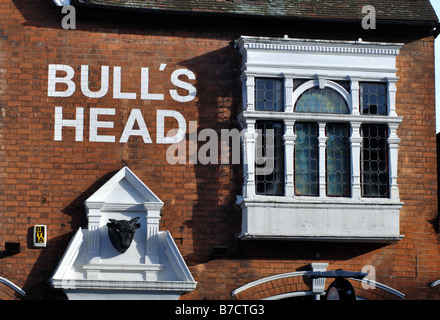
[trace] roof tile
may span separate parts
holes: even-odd
[[[438,20],[434,10],[431,5],[429,0],[353,0],[349,1],[343,0],[72,0],[72,2],[115,7],[142,9],[172,12],[202,12],[233,15],[267,16],[293,18],[309,17],[307,18],[320,17],[343,19],[361,19],[366,15],[361,12],[364,5],[371,5],[375,7],[377,20],[423,21],[437,22]]]

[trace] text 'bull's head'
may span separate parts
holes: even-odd
[[[126,252],[130,246],[135,234],[136,229],[140,228],[140,224],[136,222],[141,218],[137,217],[129,221],[125,220],[121,220],[109,219],[110,223],[107,223],[108,229],[108,234],[111,242],[115,249],[121,254]]]

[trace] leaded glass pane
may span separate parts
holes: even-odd
[[[361,162],[362,194],[363,197],[374,197],[387,198],[389,195],[389,181],[388,158],[388,144],[387,140],[388,136],[388,129],[386,125],[362,125],[361,130],[363,141],[361,156]]]
[[[262,195],[284,195],[284,146],[283,142],[284,126],[282,122],[268,121],[257,121],[256,126],[258,135],[256,146],[256,193]]]
[[[297,137],[295,143],[295,194],[299,195],[316,196],[319,194],[318,188],[319,184],[318,139],[318,125],[315,123],[295,123],[295,130]]]
[[[385,83],[360,83],[360,102],[361,110],[362,114],[375,115],[388,115],[387,96],[387,87]]]
[[[281,79],[261,78],[257,78],[255,84],[255,109],[258,111],[277,111],[281,112],[284,111],[284,99],[283,80]]]
[[[319,89],[318,87],[314,87],[304,92],[299,98],[296,104],[296,112],[326,113],[343,114],[348,114],[349,110],[347,104],[342,96],[336,91],[330,88]]]
[[[350,143],[349,139],[350,135],[350,127],[346,124],[327,124],[327,193],[328,196],[338,196],[349,197],[351,194],[350,151]]]

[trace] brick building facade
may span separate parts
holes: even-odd
[[[29,299],[64,298],[67,289],[53,281],[79,229],[90,230],[92,210],[83,203],[100,192],[122,168],[127,168],[156,196],[163,204],[160,211],[158,231],[169,231],[184,262],[176,258],[182,270],[188,269],[197,286],[183,292],[181,299],[258,299],[276,297],[314,296],[325,292],[332,280],[328,279],[323,287],[304,276],[311,271],[371,271],[377,284],[374,289],[351,279],[359,297],[371,299],[439,299],[438,287],[431,286],[440,276],[440,253],[438,233],[437,178],[434,84],[434,43],[437,18],[428,1],[392,1],[394,6],[371,3],[376,11],[376,29],[362,27],[364,1],[348,5],[333,1],[306,1],[299,7],[292,1],[176,1],[133,1],[128,5],[120,1],[71,1],[76,9],[76,29],[63,29],[62,22],[66,15],[51,1],[0,0],[0,160],[0,226],[0,248],[7,242],[20,242],[21,252],[0,258],[0,274],[25,290]],[[288,159],[281,171],[283,191],[261,201],[269,187],[268,179],[261,182],[243,161],[252,123],[283,123],[282,152],[298,155],[300,128],[293,123],[308,123],[309,119],[280,115],[273,110],[252,114],[252,93],[260,94],[252,79],[281,79],[281,92],[286,110],[291,104],[287,83],[295,90],[308,82],[316,88],[346,93],[347,114],[331,116],[329,122],[344,123],[349,127],[349,191],[340,202],[325,189],[333,183],[321,169],[318,196],[297,195],[299,187],[298,172],[289,171]],[[385,194],[373,195],[365,191],[365,133],[368,125],[386,126],[386,169]],[[297,225],[310,223],[311,233],[277,232],[284,219],[270,220],[275,226],[269,230],[261,215],[281,209],[291,215],[300,214],[308,216]],[[384,85],[386,111],[368,113],[356,96],[373,78]],[[232,144],[227,159],[222,160],[221,133],[233,129],[242,132],[240,163],[235,163]],[[315,229],[317,213],[327,211],[339,220],[335,233]],[[272,61],[265,54],[305,56],[306,70],[300,75],[297,63]],[[325,133],[316,135],[324,171],[328,169],[329,144],[321,138],[331,135],[327,126]],[[47,225],[47,244],[43,249],[33,245],[34,225]],[[336,63],[318,71],[310,70],[307,57],[319,58]],[[377,220],[365,225],[363,221],[345,222],[362,210]],[[0,291],[1,299],[21,298],[5,285]],[[341,69],[337,57],[347,58],[347,75],[338,75]],[[298,49],[300,45],[323,49],[325,53]],[[352,57],[367,64],[358,68],[350,66]],[[392,226],[382,226],[382,215],[390,216]],[[291,68],[289,72],[268,71],[285,66]],[[272,199],[290,192],[292,196],[286,200]],[[261,209],[251,218],[251,204]],[[262,227],[253,233],[249,231],[254,222]],[[324,116],[318,115],[317,123],[324,123]],[[341,235],[343,228],[356,231]],[[358,202],[354,197],[357,191],[362,193]],[[273,49],[284,44],[291,49]],[[386,230],[375,233],[371,226]],[[172,267],[164,262],[163,271]]]

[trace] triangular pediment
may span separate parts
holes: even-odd
[[[125,166],[83,203],[87,210],[88,225],[87,229],[79,229],[69,245],[56,270],[51,280],[52,287],[63,289],[71,299],[109,299],[113,298],[122,299],[176,299],[184,292],[194,291],[196,284],[169,231],[159,231],[160,211],[164,203],[129,169]],[[128,248],[122,251],[115,245],[109,235],[109,221],[123,220],[128,221],[136,218],[137,226]]]
[[[118,172],[107,182],[85,201],[85,205],[93,203],[129,204],[158,203],[163,203],[128,167],[124,167]]]

